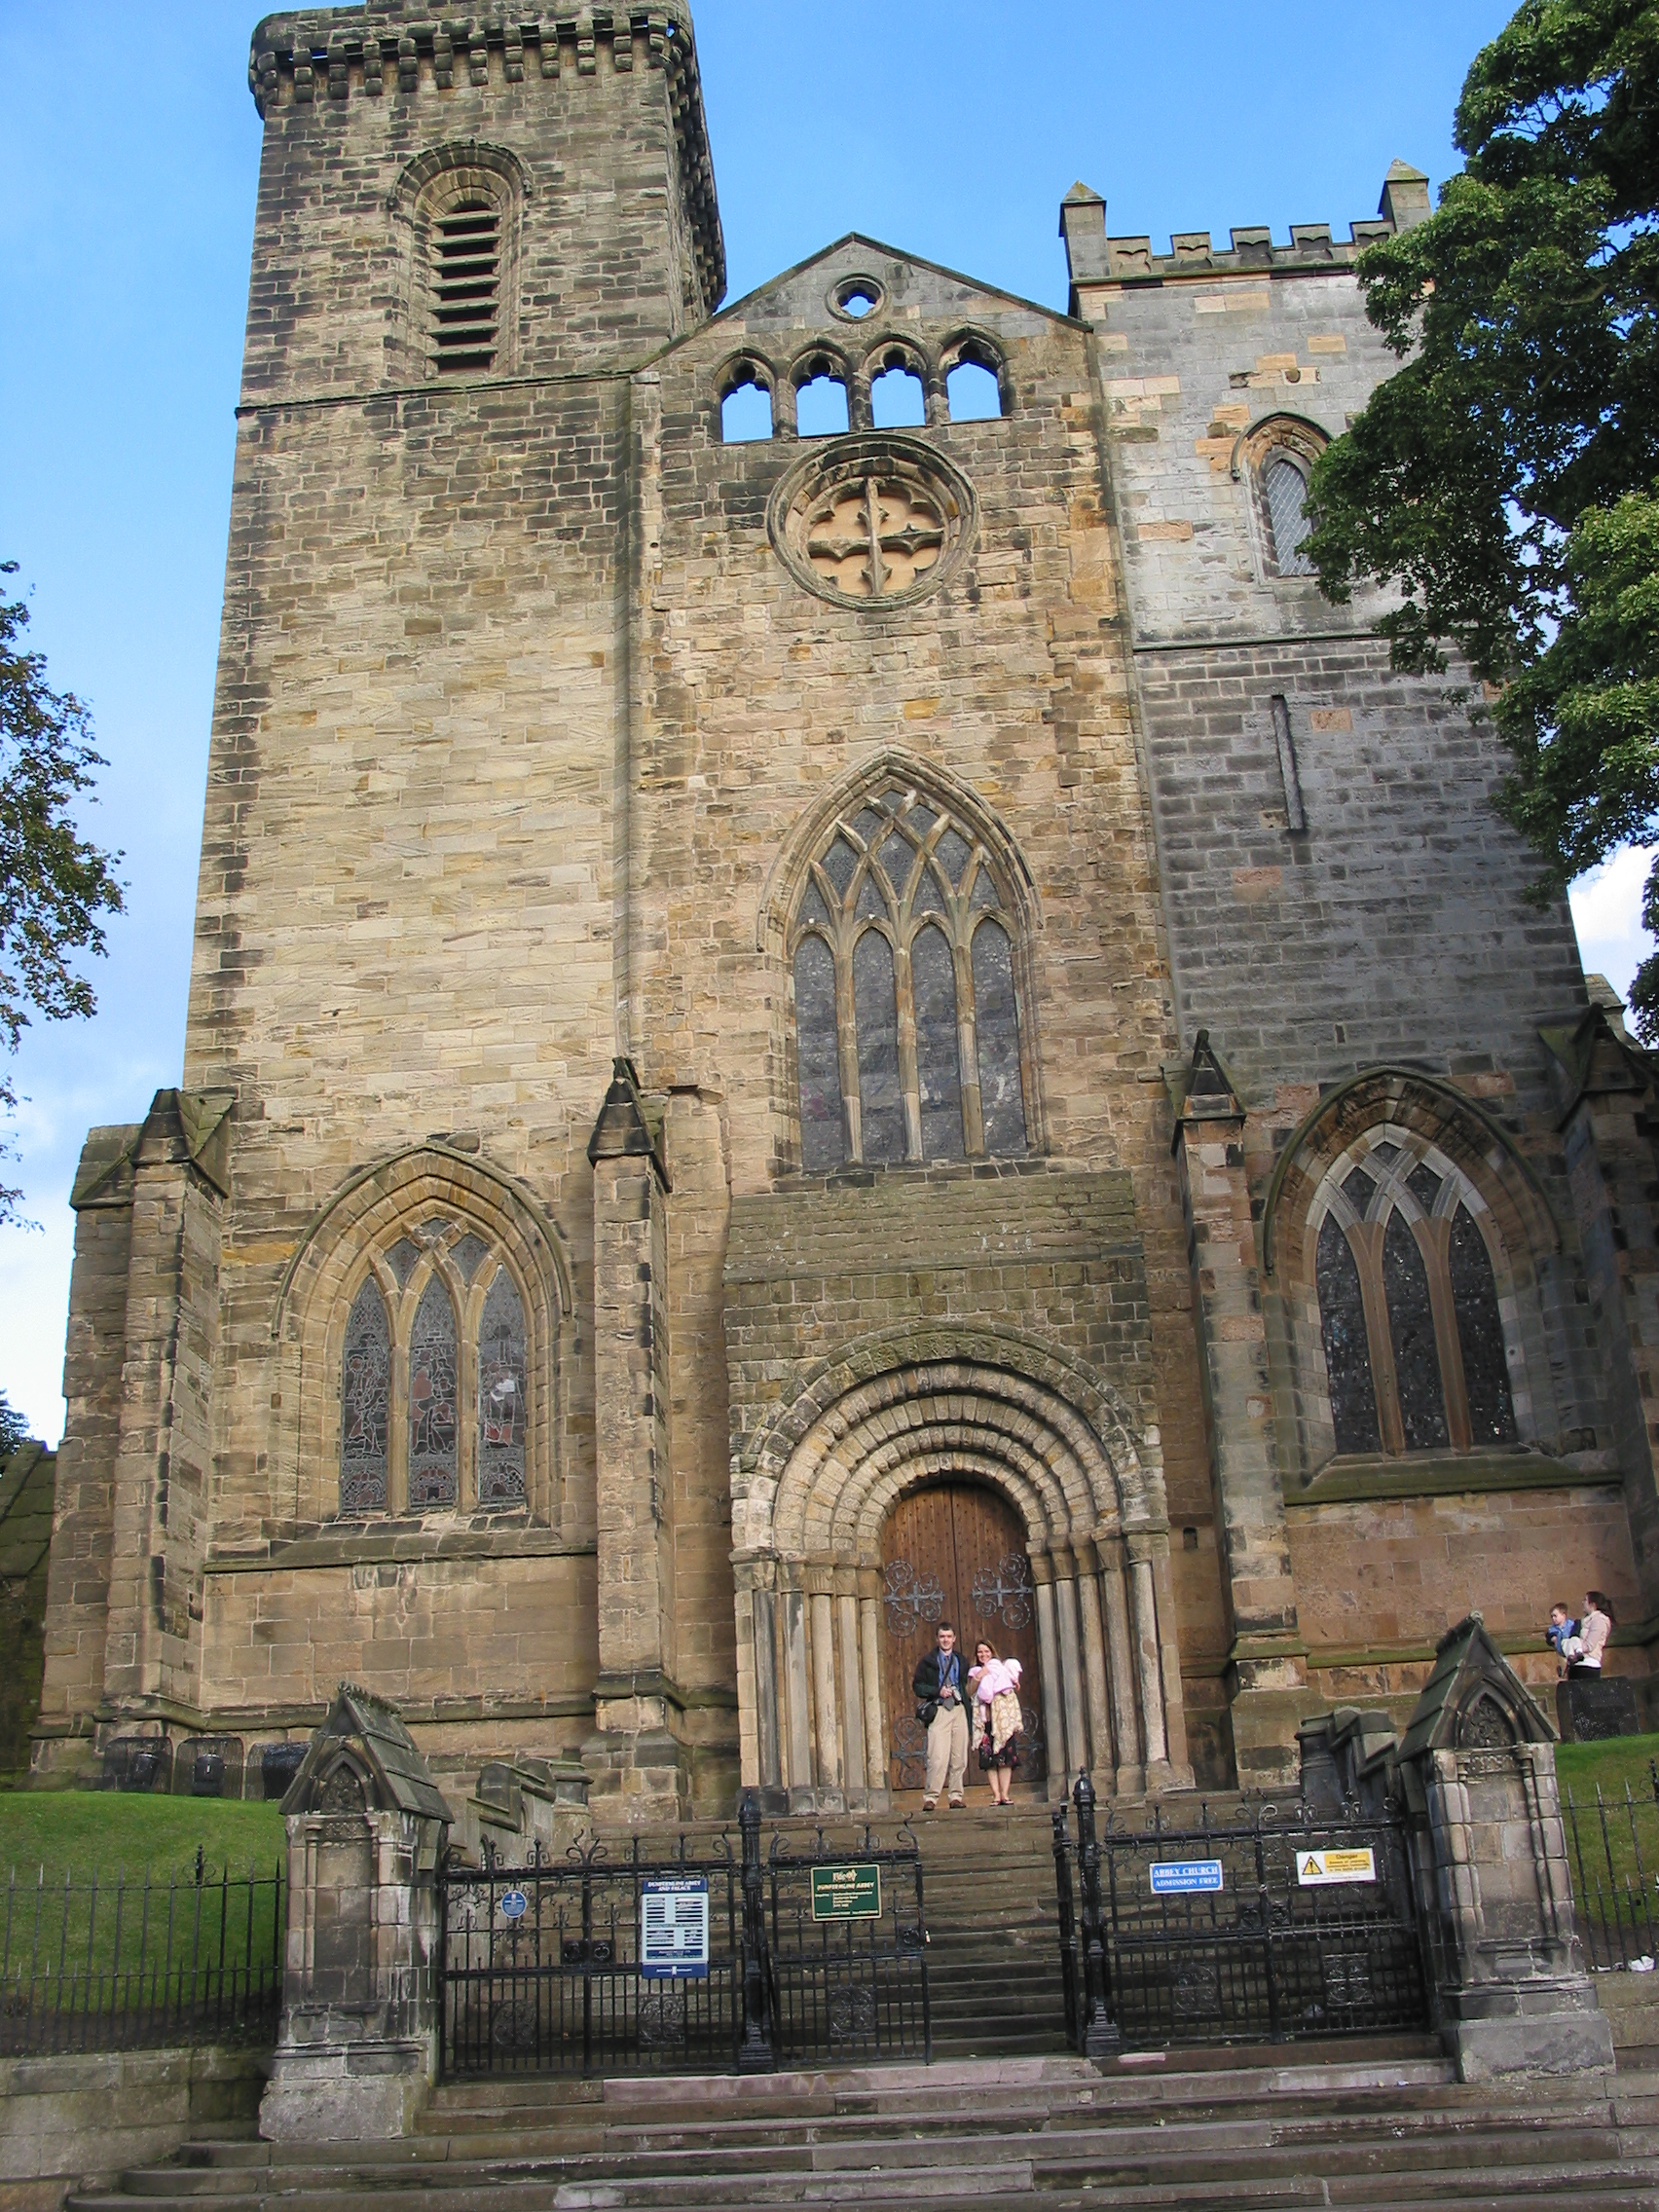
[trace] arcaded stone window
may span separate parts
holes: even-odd
[[[1496,1233],[1490,1211],[1465,1176],[1435,1150],[1417,1151],[1381,1134],[1339,1162],[1326,1179],[1316,1205],[1315,1284],[1337,1452],[1400,1454],[1504,1446],[1516,1441],[1517,1426],[1509,1377],[1509,1347],[1493,1261]]]
[[[412,1513],[523,1507],[529,1496],[530,1370],[524,1297],[501,1252],[493,1241],[440,1213],[411,1226],[368,1254],[368,1272],[353,1296],[342,1342],[339,1511],[343,1517],[406,1510]]]
[[[823,834],[796,904],[789,939],[794,987],[802,1166],[813,1172],[846,1163],[1021,1155],[1027,1148],[1025,1020],[1016,975],[1016,918],[997,863],[970,827],[925,797],[895,783],[871,793]]]

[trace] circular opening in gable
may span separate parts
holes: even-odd
[[[829,303],[832,313],[844,319],[862,321],[877,311],[885,303],[886,289],[872,277],[857,276],[842,279],[832,290]]]

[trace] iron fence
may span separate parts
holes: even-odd
[[[498,2073],[724,2070],[736,2063],[742,2025],[740,1870],[727,1844],[718,1856],[691,1856],[682,1836],[680,1856],[664,1861],[645,1859],[636,1837],[626,1857],[612,1860],[604,1842],[573,1849],[565,1862],[446,1870],[442,1878],[444,1918],[440,1968],[443,2069],[447,2077]],[[651,1978],[643,1974],[640,1954],[641,1909],[646,1884],[666,1879],[708,1883],[710,1943],[706,1972],[695,1978]]]
[[[1648,1761],[1648,1786],[1634,1789],[1628,1781],[1612,1795],[1595,1784],[1592,1797],[1579,1797],[1569,1786],[1562,1788],[1561,1799],[1577,1925],[1586,1964],[1592,1971],[1630,1970],[1651,1972],[1659,1962],[1659,1761]]]
[[[783,1833],[774,1834],[768,1858],[769,1909],[766,1928],[775,2046],[788,2063],[874,2061],[932,2056],[932,2041],[922,1864],[915,1839],[882,1848],[868,1827],[840,1853],[819,1828],[812,1853],[795,1854]],[[866,1909],[840,1919],[816,1914],[815,1878],[843,1863],[874,1869],[874,1894],[864,1899]]]
[[[1138,1830],[1111,1818],[1097,1833],[1092,1788],[1082,1776],[1074,1791],[1075,1838],[1063,1806],[1052,1817],[1067,2040],[1089,2055],[1180,2044],[1270,2041],[1415,2029],[1428,2024],[1428,2001],[1404,1826],[1387,1818],[1310,1816],[1306,1808],[1257,1800],[1227,1821],[1212,1821],[1205,1805],[1197,1823],[1166,1825],[1160,1807]]]
[[[210,1871],[200,1849],[193,1869],[164,1877],[48,1877],[43,1869],[31,1880],[13,1869],[7,1886],[0,1949],[0,2051],[10,2056],[124,2049],[193,2041],[275,2042],[280,2009],[285,1931],[286,1872],[280,1861],[270,1875]]]
[[[443,1931],[439,1965],[442,2064],[446,2076],[571,2072],[770,2071],[781,2065],[932,2054],[920,1856],[914,1837],[882,1846],[868,1827],[840,1840],[821,1829],[808,1852],[793,1851],[779,1833],[762,1859],[758,1811],[747,1796],[739,1815],[739,1849],[725,1832],[698,1852],[683,1832],[667,1857],[647,1857],[639,1837],[614,1860],[604,1842],[573,1848],[562,1862],[446,1869],[442,1876]],[[647,1954],[648,1917],[667,1885],[673,1895],[707,1892],[708,1940],[692,1972],[668,1973]]]

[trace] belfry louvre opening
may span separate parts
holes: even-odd
[[[501,211],[481,196],[465,200],[433,220],[431,245],[432,366],[438,374],[494,368],[498,351],[501,247]]]

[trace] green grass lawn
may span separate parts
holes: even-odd
[[[276,1805],[96,1791],[45,1792],[0,1789],[0,2010],[31,2007],[97,2012],[190,2004],[201,1989],[246,1988],[249,1969],[270,1976],[279,1964],[278,1893],[284,1874],[284,1829]]]
[[[1558,1745],[1556,1761],[1558,1776],[1564,1794],[1570,1788],[1577,1803],[1594,1803],[1598,1785],[1604,1799],[1616,1799],[1622,1804],[1627,1783],[1633,1798],[1652,1805],[1656,1800],[1649,1763],[1659,1759],[1659,1734],[1614,1738],[1605,1742]]]
[[[41,1868],[60,1885],[67,1873],[79,1880],[112,1877],[117,1871],[166,1880],[169,1875],[193,1875],[199,1846],[208,1868],[241,1877],[251,1866],[262,1876],[270,1877],[284,1850],[284,1825],[276,1804],[95,1791],[0,1790],[0,1888],[8,1884],[15,1868],[17,1882],[34,1884]]]

